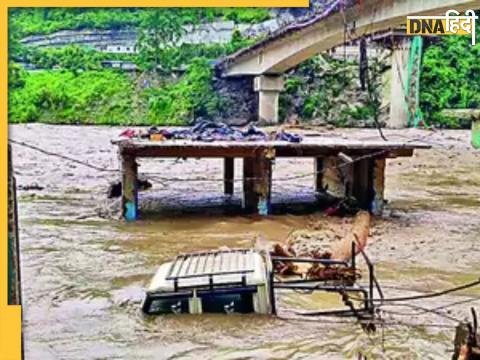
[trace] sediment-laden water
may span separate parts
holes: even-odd
[[[284,294],[279,297],[279,317],[248,315],[220,315],[144,317],[138,309],[145,289],[157,266],[181,252],[222,247],[249,247],[258,237],[273,241],[282,241],[294,230],[307,228],[313,224],[346,228],[348,220],[324,217],[321,213],[278,215],[262,218],[237,214],[238,198],[226,199],[222,196],[222,182],[158,182],[152,175],[153,188],[141,195],[144,210],[161,209],[132,224],[98,216],[98,207],[104,207],[107,185],[116,177],[115,173],[98,171],[13,145],[15,170],[19,187],[40,186],[43,190],[18,190],[25,331],[26,359],[331,359],[358,358],[359,352],[371,359],[449,359],[452,354],[455,321],[429,313],[415,316],[416,310],[404,306],[384,307],[385,328],[378,327],[376,334],[366,334],[353,319],[324,318],[320,319],[301,319],[292,309],[309,310],[341,303],[333,296]],[[480,271],[480,155],[470,148],[468,131],[451,131],[432,134],[427,139],[435,145],[433,150],[418,151],[413,158],[400,158],[388,161],[386,195],[390,202],[385,217],[374,220],[368,252],[377,265],[377,273],[388,297],[416,293],[402,288],[420,291],[435,291],[478,278]],[[110,169],[118,168],[116,150],[110,142],[122,129],[116,128],[34,125],[10,126],[11,138]],[[313,198],[313,175],[290,182],[279,181],[281,177],[312,172],[313,166],[311,159],[278,159],[274,168],[274,199],[284,202],[301,202]],[[155,173],[157,177],[205,177],[222,178],[222,161],[214,159],[162,160],[141,160],[140,172]],[[479,288],[415,304],[424,307],[434,307],[480,296]],[[466,317],[472,304],[480,308],[480,300],[441,310],[442,314],[461,319]],[[386,132],[392,138],[425,136],[425,131]],[[364,130],[348,136],[375,137],[376,132]],[[204,209],[208,206],[216,207],[215,213]],[[239,160],[236,165],[239,175],[241,166]],[[235,192],[240,193],[240,181]]]

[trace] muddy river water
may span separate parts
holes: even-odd
[[[347,227],[348,219],[328,218],[317,212],[302,215],[292,212],[261,218],[218,209],[235,207],[239,200],[222,198],[222,182],[157,182],[152,175],[153,188],[140,195],[146,210],[158,209],[134,223],[99,216],[99,208],[104,208],[108,183],[117,178],[115,173],[98,171],[13,144],[18,189],[25,331],[26,359],[358,359],[360,353],[371,359],[448,359],[452,356],[455,319],[467,318],[470,306],[480,307],[480,288],[415,303],[421,307],[432,308],[455,302],[460,304],[437,311],[439,315],[420,312],[405,305],[381,308],[385,326],[367,335],[353,319],[323,318],[300,318],[292,309],[316,309],[339,299],[317,295],[279,294],[279,317],[251,315],[221,315],[144,317],[139,309],[144,290],[157,267],[180,252],[223,247],[249,247],[257,238],[282,242],[293,230],[325,226]],[[476,279],[480,273],[480,152],[470,148],[468,131],[445,131],[433,133],[417,130],[387,131],[387,137],[399,139],[403,136],[413,138],[427,135],[434,149],[418,151],[414,157],[388,160],[387,168],[386,197],[390,202],[383,218],[375,219],[368,251],[377,266],[377,273],[387,297],[439,290]],[[10,137],[105,168],[118,169],[116,149],[109,141],[120,132],[121,128],[35,125],[10,126]],[[291,174],[311,172],[313,168],[311,159],[279,159],[274,168],[274,200],[285,202],[313,198],[313,175],[288,183],[280,179]],[[151,172],[163,177],[221,177],[222,163],[220,159],[141,160],[140,172]],[[375,137],[376,133],[370,130],[344,131],[348,136]],[[239,195],[241,183],[236,183],[236,190]]]

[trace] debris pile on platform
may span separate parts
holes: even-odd
[[[120,134],[120,137],[149,139],[155,141],[159,141],[175,139],[179,139],[208,142],[219,141],[264,141],[273,140],[297,143],[301,142],[302,138],[300,135],[286,132],[283,128],[267,133],[251,124],[244,128],[233,127],[223,123],[208,121],[202,121],[189,128],[171,129],[152,127],[147,130],[141,130],[127,129]]]

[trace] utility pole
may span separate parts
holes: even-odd
[[[17,210],[16,187],[15,178],[13,174],[13,170],[11,152],[11,148],[9,144],[8,151],[8,305],[21,305],[21,287],[19,247],[18,224]]]

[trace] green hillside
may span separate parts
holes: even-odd
[[[10,12],[10,42],[9,121],[15,123],[30,122],[98,124],[180,124],[188,122],[195,117],[221,111],[221,102],[212,89],[212,67],[209,62],[246,46],[252,42],[235,34],[229,44],[194,45],[186,44],[175,47],[160,39],[169,39],[172,43],[181,35],[183,25],[218,19],[230,19],[242,22],[262,21],[270,17],[266,9],[233,9],[57,9],[16,9]],[[109,54],[74,45],[61,48],[25,48],[18,40],[25,34],[47,33],[58,30],[86,28],[119,28],[132,27],[147,34],[138,40],[146,42],[138,54]],[[100,63],[106,59],[131,61],[139,67],[140,71],[131,74],[103,68]],[[19,61],[34,65],[43,70],[27,71],[14,64]],[[186,66],[187,70],[179,79],[173,69]]]
[[[230,104],[213,90],[213,77],[212,62],[220,57],[231,53],[255,41],[235,34],[231,42],[223,45],[184,45],[177,47],[172,45],[182,34],[184,25],[228,19],[240,23],[256,23],[269,19],[271,15],[267,9],[238,8],[188,9],[102,8],[17,8],[9,10],[9,121],[13,123],[33,122],[93,124],[184,124],[200,116],[208,118],[220,114]],[[294,114],[306,121],[313,118],[322,118],[340,126],[351,126],[356,122],[378,116],[379,108],[380,77],[387,67],[370,60],[370,79],[375,86],[363,95],[358,88],[358,64],[325,58],[329,71],[315,59],[307,61],[289,74],[286,89],[281,98],[281,117],[285,118]],[[480,101],[479,46],[471,47],[469,37],[445,37],[425,49],[421,83],[421,108],[427,125],[454,127],[469,126],[458,120],[442,116],[440,112],[446,108],[478,108]],[[61,48],[40,49],[23,47],[19,40],[28,35],[48,34],[57,31],[76,29],[136,29],[140,35],[137,44],[140,50],[138,54],[109,54],[74,45]],[[125,60],[137,65],[140,71],[129,73],[104,68],[100,63],[105,60]],[[26,71],[16,63],[30,63],[42,70]],[[352,96],[361,97],[352,107]],[[179,73],[178,69],[189,69]]]

